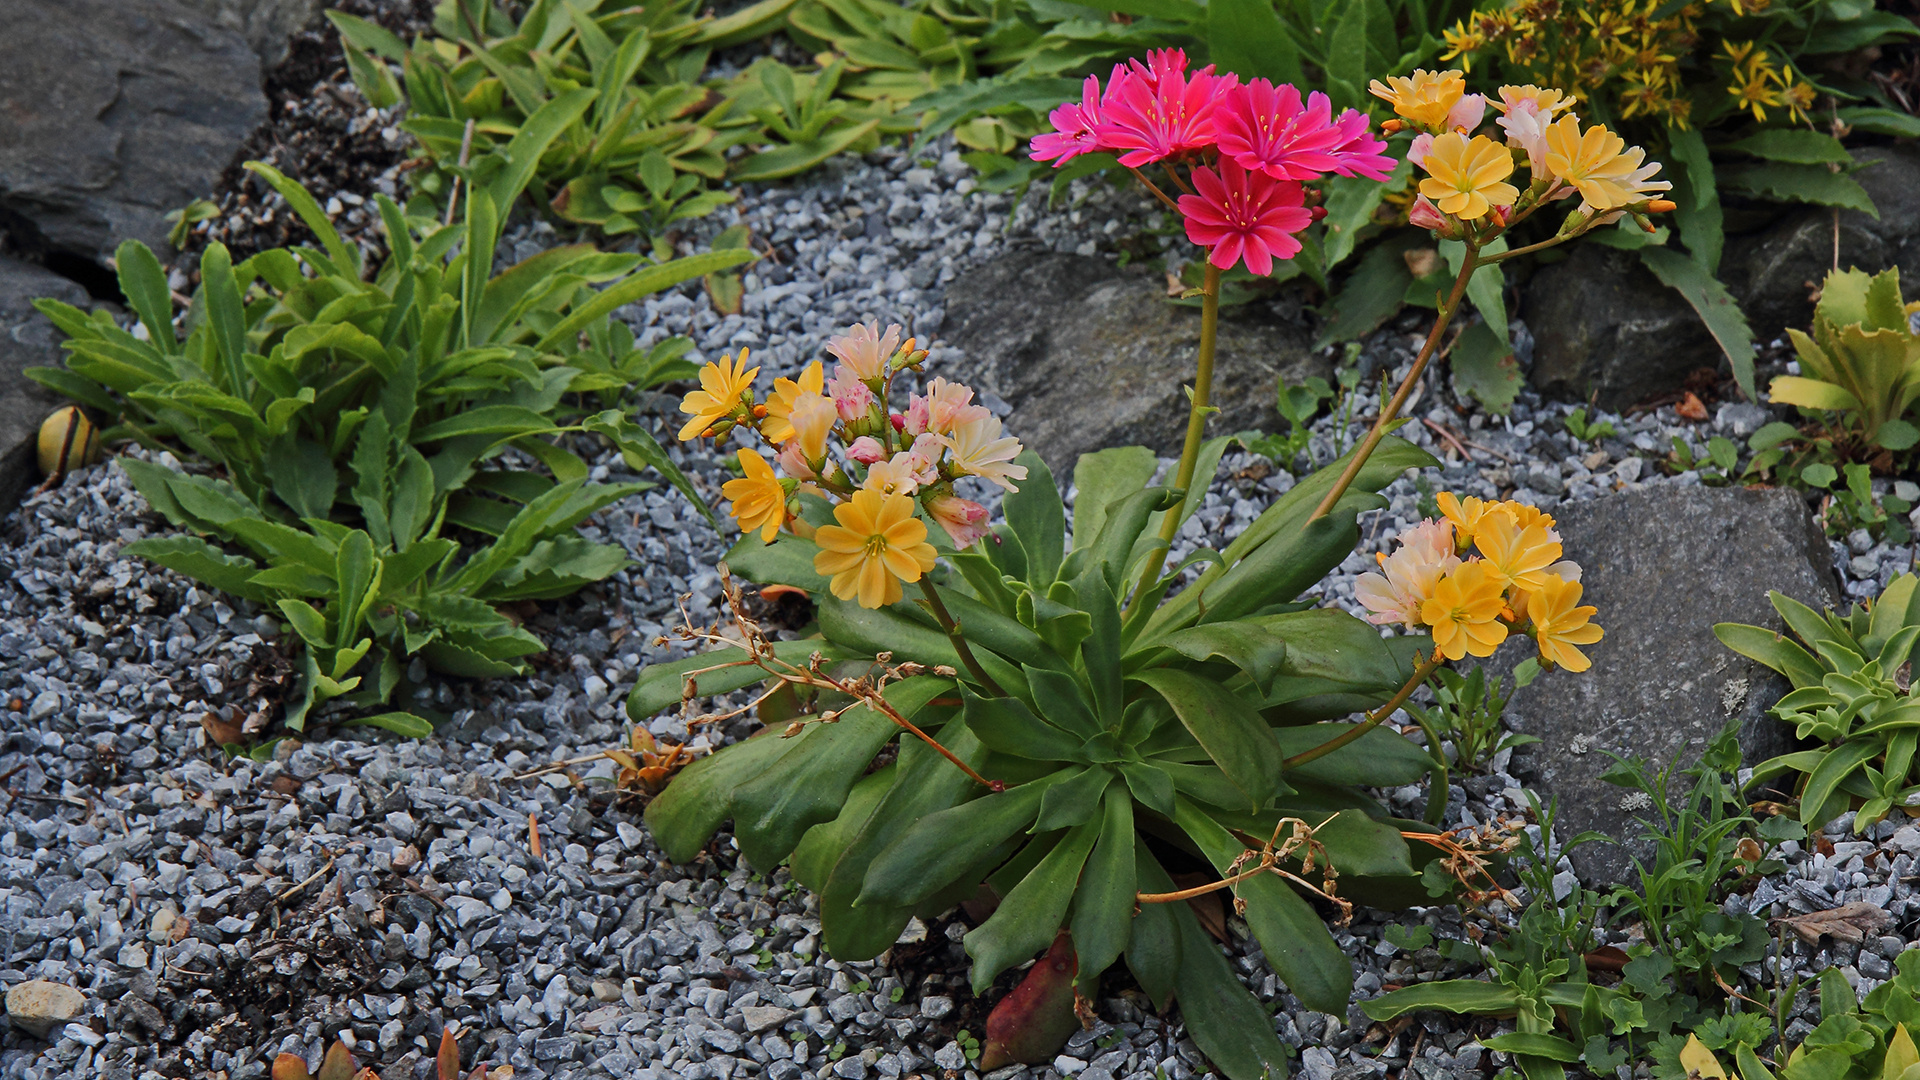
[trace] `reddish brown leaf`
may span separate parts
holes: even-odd
[[[986,1036],[977,1068],[983,1074],[1013,1063],[1036,1064],[1052,1060],[1079,1024],[1075,1011],[1074,980],[1077,974],[1077,960],[1069,933],[1061,931],[1046,954],[1032,966],[1019,984],[993,1008],[986,1022]]]
[[[351,1053],[344,1043],[337,1040],[328,1050],[316,1075],[314,1080],[352,1080],[356,1071],[356,1064]]]
[[[1675,412],[1682,418],[1698,422],[1708,420],[1708,414],[1707,409],[1696,393],[1689,391],[1685,395],[1682,401],[1675,405]]]
[[[201,724],[209,742],[222,746],[230,745],[244,742],[244,735],[240,725],[228,722],[215,713],[207,712],[202,715]]]
[[[452,1026],[444,1027],[436,1057],[436,1063],[439,1080],[460,1080],[460,1051]]]
[[[543,858],[543,851],[536,814],[529,812],[528,817],[529,843],[530,854],[537,860]]]
[[[1588,970],[1621,971],[1630,958],[1627,953],[1615,946],[1603,946],[1583,956]]]
[[[281,1053],[274,1061],[271,1071],[271,1080],[311,1080],[311,1075],[304,1059],[292,1053]]]
[[[1773,920],[1787,926],[1808,945],[1816,945],[1821,937],[1830,937],[1839,942],[1861,943],[1868,934],[1876,934],[1893,925],[1893,917],[1883,907],[1865,902],[1852,902],[1832,909]]]

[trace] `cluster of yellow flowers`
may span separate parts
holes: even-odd
[[[1435,72],[1421,69],[1408,76],[1373,81],[1369,91],[1393,105],[1399,120],[1386,123],[1389,129],[1412,127],[1420,132],[1409,149],[1408,158],[1428,174],[1418,185],[1419,195],[1409,213],[1410,223],[1456,239],[1470,230],[1499,230],[1553,201],[1579,195],[1582,203],[1561,228],[1562,235],[1609,223],[1629,213],[1651,232],[1647,214],[1673,210],[1674,204],[1660,196],[1672,185],[1652,179],[1661,167],[1601,124],[1583,125],[1571,111],[1574,101],[1560,90],[1529,85],[1501,87],[1497,101],[1466,92],[1464,74],[1458,70]],[[1477,133],[1489,106],[1499,114],[1495,121],[1505,141]],[[1525,191],[1508,182],[1520,161],[1528,165],[1529,181]]]
[[[1597,608],[1580,605],[1582,590],[1579,565],[1562,559],[1563,549],[1553,518],[1535,507],[1512,501],[1490,502],[1443,492],[1436,499],[1444,518],[1424,521],[1400,537],[1395,553],[1377,555],[1382,572],[1362,575],[1355,589],[1372,622],[1429,630],[1437,650],[1449,660],[1489,656],[1514,632],[1534,638],[1543,667],[1586,671],[1592,662],[1575,647],[1599,642],[1603,630],[1590,622]]]
[[[1443,34],[1448,50],[1441,59],[1458,60],[1469,72],[1476,61],[1493,61],[1512,79],[1568,88],[1575,99],[1583,102],[1597,97],[1622,119],[1648,116],[1684,129],[1690,125],[1693,101],[1682,85],[1683,64],[1707,60],[1693,55],[1700,46],[1722,36],[1711,25],[1703,33],[1700,23],[1723,8],[1734,19],[1763,14],[1772,6],[1770,0],[1704,0],[1677,7],[1658,0],[1522,0],[1518,4],[1492,6],[1456,23]],[[1785,108],[1790,119],[1801,119],[1814,101],[1814,88],[1749,42],[1728,45],[1730,93],[1762,123],[1768,108]]]
[[[954,482],[971,475],[1012,491],[1027,469],[1012,462],[1023,450],[967,387],[936,377],[898,413],[888,407],[895,379],[904,370],[918,371],[928,355],[896,325],[882,333],[877,324],[855,325],[826,345],[837,361],[831,380],[819,360],[808,365],[797,379],[778,378],[763,402],[753,390],[760,368],[747,368],[748,350],[703,367],[699,389],[686,394],[679,409],[690,417],[678,434],[682,441],[750,431],[770,447],[784,477],[753,448],[736,451],[743,476],[722,486],[739,526],[771,543],[783,527],[816,542],[815,570],[830,578],[833,595],[874,609],[901,600],[902,582],[913,583],[933,568],[937,553],[915,508],[943,528],[957,549],[973,544],[988,531],[986,507],[955,494]],[[835,523],[815,529],[797,515],[796,494],[804,490],[834,502]]]

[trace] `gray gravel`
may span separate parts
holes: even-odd
[[[692,866],[666,865],[630,804],[610,797],[605,762],[581,770],[583,789],[558,776],[514,779],[539,764],[592,754],[621,737],[623,699],[640,667],[674,654],[652,646],[684,593],[695,618],[711,618],[719,584],[711,564],[726,547],[670,489],[641,494],[595,517],[588,533],[626,545],[639,566],[544,613],[530,624],[553,648],[526,679],[457,683],[417,669],[401,703],[447,716],[436,739],[410,743],[363,729],[325,728],[304,744],[280,743],[269,761],[229,760],[207,743],[199,718],[211,711],[237,722],[270,706],[283,688],[273,621],[118,552],[122,544],[163,529],[112,465],[81,472],[8,518],[0,558],[9,571],[0,591],[0,800],[0,985],[45,978],[83,989],[87,1010],[45,1042],[9,1027],[0,1043],[0,1078],[262,1076],[278,1051],[316,1055],[338,1033],[390,1080],[429,1075],[432,1042],[444,1024],[460,1026],[467,1059],[513,1064],[519,1077],[973,1077],[957,1033],[982,1034],[983,1012],[965,988],[962,922],[915,925],[892,953],[869,965],[824,959],[808,897],[781,871],[762,878],[743,866],[725,834]],[[746,310],[722,318],[690,287],[623,311],[646,341],[688,333],[704,358],[749,345],[771,375],[795,370],[856,318],[901,322],[935,344],[932,372],[963,359],[939,344],[941,286],[968,265],[1019,243],[1097,252],[1149,219],[1152,209],[1129,194],[1077,185],[1065,207],[970,193],[972,177],[953,152],[913,160],[895,151],[835,164],[794,186],[747,191],[734,211],[780,253],[748,273]],[[1669,409],[1615,422],[1620,434],[1596,447],[1574,445],[1558,423],[1566,408],[1524,395],[1510,418],[1459,417],[1433,386],[1414,409],[1477,445],[1431,480],[1435,487],[1551,503],[1644,483],[1700,483],[1699,476],[1656,476],[1668,437],[1750,432],[1765,417],[1728,405],[1707,425],[1684,424]],[[1381,1045],[1356,1010],[1337,1018],[1303,1010],[1276,982],[1233,919],[1235,961],[1314,1080],[1357,1080],[1407,1065],[1419,1024]],[[1205,1068],[1178,1023],[1152,1017],[1118,979],[1093,1031],[1077,1034],[1054,1065],[995,1077],[1184,1078]],[[1776,891],[1779,912],[1820,897],[1887,896],[1904,918],[1920,833],[1880,828],[1871,842],[1901,853],[1868,867],[1859,853],[1798,856]],[[1357,1001],[1393,983],[1454,973],[1432,948],[1404,955],[1380,938],[1387,921],[1420,920],[1458,937],[1458,916],[1438,908],[1386,917],[1365,913],[1335,935],[1358,965]],[[1181,544],[1224,544],[1294,479],[1254,455],[1232,454]],[[1437,1020],[1420,1042],[1418,1075],[1490,1072],[1504,1063],[1473,1040],[1491,1031]],[[1355,555],[1321,589],[1327,600],[1352,607],[1352,579],[1417,511],[1418,491],[1403,480]],[[1449,824],[1480,824],[1525,805],[1501,760],[1492,776],[1468,778],[1450,793]],[[1864,544],[1840,560],[1856,594],[1911,563],[1911,552]],[[1411,360],[1412,326],[1395,326],[1369,341],[1362,362],[1390,369]],[[707,447],[673,452],[710,499],[728,476]],[[521,225],[509,237],[516,259],[558,241],[550,227]],[[1321,461],[1355,433],[1328,416],[1315,429]],[[1418,813],[1426,794],[1412,787],[1385,794],[1403,812]],[[1884,977],[1886,963],[1848,957],[1863,980]],[[745,725],[695,735],[696,745],[744,736]],[[686,728],[670,716],[652,723],[655,733],[683,738]],[[597,478],[625,476],[618,459],[601,459]],[[546,857],[530,852],[529,816],[537,823]],[[688,247],[734,219],[704,221]],[[656,430],[673,399],[650,402]],[[1436,446],[1432,430],[1415,424],[1410,437]]]

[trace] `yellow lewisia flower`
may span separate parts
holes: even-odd
[[[737,358],[727,357],[716,363],[710,362],[701,369],[699,376],[701,389],[685,394],[679,410],[692,416],[679,432],[678,438],[683,442],[705,435],[715,423],[733,414],[751,388],[760,368],[745,369],[749,350],[742,348]]]
[[[1567,116],[1547,128],[1545,166],[1556,179],[1576,189],[1591,210],[1602,212],[1623,207],[1641,200],[1634,174],[1642,167],[1643,152],[1636,148],[1628,152],[1623,139],[1602,125],[1593,125],[1582,132],[1578,118]]]
[[[822,363],[816,360],[803,370],[798,380],[783,378],[776,379],[766,402],[767,417],[761,428],[762,435],[770,442],[777,445],[793,437],[795,432],[789,419],[794,403],[802,393],[821,394],[824,386],[824,372]]]
[[[864,608],[877,608],[898,602],[903,596],[901,581],[914,582],[935,566],[936,550],[926,542],[927,528],[913,517],[914,499],[902,494],[889,495],[863,489],[835,508],[836,525],[821,526],[813,538],[821,549],[814,558],[815,571],[830,577],[831,592],[841,600],[856,599]]]
[[[1470,496],[1462,500],[1451,492],[1443,491],[1436,495],[1436,504],[1446,520],[1452,523],[1457,550],[1463,553],[1471,547],[1474,535],[1481,521],[1487,514],[1502,511],[1503,503],[1486,501]]]
[[[817,392],[800,391],[791,403],[788,419],[793,436],[797,441],[805,460],[816,468],[825,456],[828,437],[839,416],[831,400]]]
[[[1426,128],[1441,128],[1445,123],[1449,113],[1466,91],[1463,73],[1457,70],[1438,72],[1419,69],[1409,77],[1389,77],[1387,81],[1373,80],[1369,88],[1370,93],[1392,104],[1398,116]]]
[[[1563,549],[1561,543],[1548,528],[1537,521],[1523,526],[1509,513],[1494,513],[1483,516],[1475,534],[1475,544],[1484,558],[1489,573],[1505,588],[1538,589],[1544,578],[1546,569],[1559,559]]]
[[[753,450],[742,448],[736,454],[745,476],[725,482],[722,488],[723,495],[732,502],[732,515],[737,519],[743,532],[749,533],[759,529],[764,543],[771,543],[786,520],[786,492],[771,466]]]
[[[1554,575],[1546,575],[1539,589],[1528,599],[1526,607],[1532,623],[1540,658],[1544,665],[1562,667],[1571,672],[1586,671],[1592,662],[1573,646],[1594,644],[1603,638],[1603,629],[1589,621],[1598,610],[1592,606],[1578,606],[1584,588],[1579,582],[1566,580]]]
[[[1494,206],[1510,206],[1518,198],[1519,190],[1505,181],[1514,169],[1512,157],[1504,147],[1485,136],[1476,135],[1469,141],[1463,134],[1448,132],[1434,138],[1423,164],[1430,176],[1420,182],[1419,192],[1435,203],[1442,212],[1468,221],[1486,216]]]
[[[1489,573],[1484,563],[1474,561],[1462,564],[1435,584],[1431,595],[1421,606],[1421,620],[1430,627],[1435,646],[1447,659],[1457,661],[1469,654],[1479,657],[1490,656],[1507,637],[1507,628],[1497,620],[1505,606],[1502,584]]]

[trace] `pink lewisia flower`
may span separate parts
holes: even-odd
[[[849,423],[857,421],[867,416],[874,399],[872,392],[848,364],[836,365],[835,373],[827,385],[827,390],[841,419]]]
[[[1275,179],[1262,172],[1248,172],[1231,158],[1221,158],[1218,171],[1200,166],[1191,172],[1198,194],[1181,196],[1178,206],[1185,219],[1187,237],[1194,243],[1211,249],[1210,262],[1219,269],[1228,269],[1244,257],[1249,270],[1262,277],[1272,272],[1273,258],[1288,259],[1302,249],[1294,234],[1304,230],[1314,218],[1304,206],[1304,193],[1299,182]]]
[[[1280,180],[1313,180],[1331,173],[1385,180],[1395,163],[1382,153],[1386,143],[1370,137],[1365,114],[1345,109],[1337,123],[1332,117],[1330,99],[1321,92],[1310,93],[1303,106],[1300,90],[1289,84],[1275,85],[1265,79],[1256,79],[1247,85],[1231,87],[1222,94],[1214,116],[1220,150],[1248,170],[1259,170]]]
[[[886,458],[887,454],[879,441],[871,436],[861,436],[848,446],[847,453],[849,458],[863,464],[872,465]]]
[[[1089,74],[1083,85],[1083,97],[1080,103],[1066,102],[1055,108],[1048,117],[1054,131],[1035,136],[1030,142],[1031,156],[1034,160],[1051,161],[1056,168],[1079,155],[1104,149],[1095,130],[1101,119],[1099,78]]]
[[[928,513],[948,534],[956,548],[965,549],[990,532],[987,522],[988,512],[984,506],[953,494],[948,490],[927,497],[924,504]]]
[[[1381,572],[1360,575],[1355,584],[1356,599],[1372,613],[1366,618],[1376,624],[1400,623],[1410,628],[1421,627],[1420,609],[1441,577],[1459,565],[1461,560],[1456,556],[1452,524],[1445,520],[1427,520],[1402,535],[1400,547],[1390,556],[1380,556]]]
[[[890,323],[883,336],[876,321],[866,324],[853,324],[845,334],[830,339],[826,347],[827,351],[842,361],[855,377],[863,381],[870,381],[882,378],[887,374],[888,361],[900,344],[903,331],[899,325]]]
[[[1431,200],[1420,194],[1409,211],[1409,223],[1415,227],[1432,230],[1447,228],[1448,221]]]
[[[1446,122],[1448,130],[1469,133],[1481,124],[1487,105],[1487,99],[1481,94],[1469,94],[1462,97],[1449,111]]]
[[[1215,75],[1212,64],[1188,74],[1183,50],[1170,49],[1150,52],[1147,66],[1131,60],[1127,68],[1116,67],[1100,104],[1100,120],[1094,126],[1095,137],[1103,148],[1119,152],[1119,163],[1132,169],[1215,143],[1214,113],[1223,94],[1238,83],[1235,75]]]

